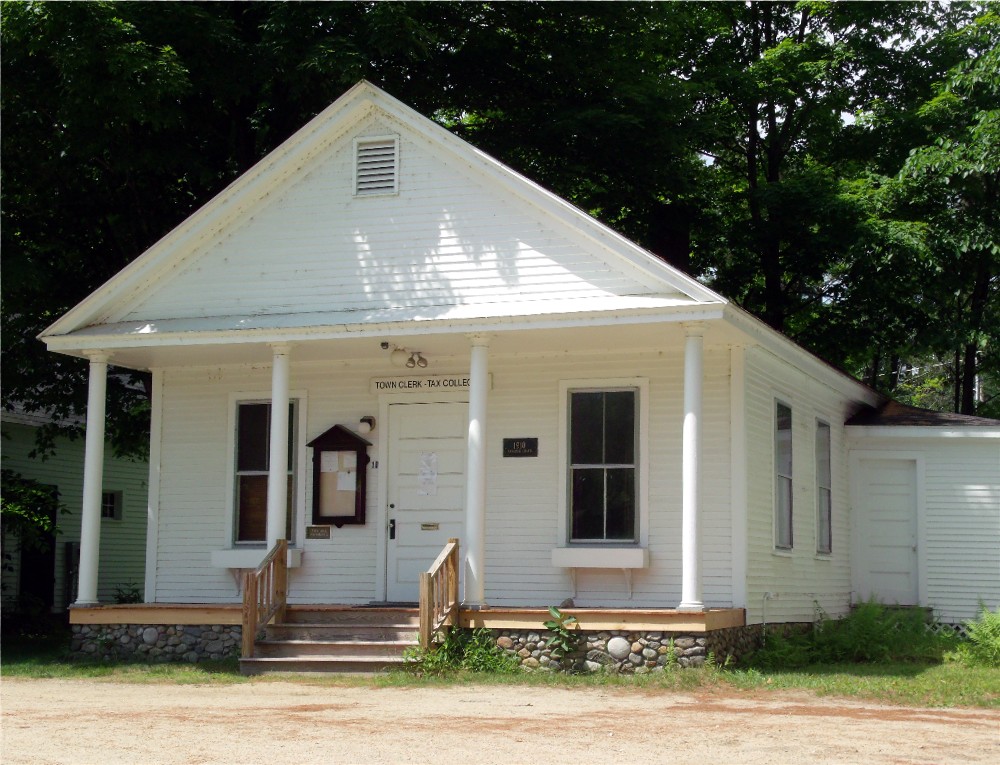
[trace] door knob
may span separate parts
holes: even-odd
[[[389,540],[395,539],[396,533],[396,523],[395,519],[389,519]]]

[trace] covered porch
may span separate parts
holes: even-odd
[[[269,363],[271,423],[269,432],[265,543],[257,549],[247,546],[212,552],[212,565],[227,567],[238,582],[241,572],[257,564],[285,533],[291,470],[286,444],[297,422],[274,413],[288,412],[293,393],[295,364],[346,363],[379,375],[389,355],[384,348],[414,347],[413,329],[395,326],[336,333],[329,337],[242,337],[243,342],[221,346],[206,338],[205,344],[179,344],[179,338],[163,337],[140,343],[132,336],[102,341],[104,349],[82,351],[90,360],[87,464],[100,462],[103,437],[106,375],[109,363],[154,370],[146,602],[168,600],[156,588],[158,533],[162,524],[160,500],[164,373],[175,365],[196,366],[212,359],[230,365]],[[434,365],[444,358],[449,368],[466,369],[467,430],[464,435],[463,542],[460,579],[462,608],[472,610],[489,607],[486,554],[488,491],[488,433],[498,427],[489,420],[494,359],[508,364],[522,354],[562,358],[583,348],[585,354],[623,345],[619,327],[602,327],[596,318],[577,316],[563,325],[541,329],[530,327],[502,327],[493,332],[449,332],[421,338],[419,346]],[[683,360],[682,387],[674,400],[681,416],[675,438],[681,480],[670,486],[681,512],[673,534],[679,541],[677,581],[680,598],[668,605],[681,613],[706,611],[702,569],[703,389],[706,344],[723,351],[734,380],[729,403],[737,423],[742,393],[735,383],[742,373],[743,332],[721,320],[719,308],[686,310],[638,312],[626,322],[627,347],[671,349]],[[623,597],[632,600],[632,574],[651,564],[647,535],[648,502],[644,500],[633,544],[592,545],[568,542],[565,528],[551,555],[551,567],[569,574],[574,596],[578,577],[596,570],[608,571],[621,584]],[[100,476],[87,467],[84,494],[79,597],[78,608],[98,605],[93,583],[100,563]],[[367,520],[374,528],[377,559],[383,559],[391,530],[380,512]],[[743,560],[733,556],[732,603],[742,606]],[[380,423],[388,420],[386,399],[372,377],[371,398]],[[299,566],[312,555],[302,537],[289,550],[289,565]],[[379,494],[374,506],[391,506],[385,484],[371,482],[370,490]],[[390,596],[385,582],[376,581],[375,600],[406,600]],[[385,465],[389,446],[379,439],[375,456]],[[305,442],[319,426],[310,422],[297,440]],[[734,452],[731,463],[738,468],[742,455]],[[300,494],[298,514],[308,513]]]

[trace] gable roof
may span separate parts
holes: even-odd
[[[415,321],[439,321],[644,311],[726,305],[725,299],[555,195],[478,150],[369,83],[360,82],[164,238],[39,335],[54,350],[94,347],[99,338],[127,337],[141,343],[174,342],[193,333],[261,332]],[[381,271],[362,241],[347,242],[355,259],[350,268],[335,276],[306,268],[295,270],[297,291],[273,300],[268,288],[286,281],[293,266],[279,256],[255,261],[246,255],[264,231],[281,230],[286,240],[299,233],[282,220],[281,203],[310,186],[322,188],[324,172],[345,182],[344,154],[355,137],[388,129],[403,136],[412,152],[430,157],[465,186],[462,191],[482,195],[503,208],[493,216],[527,225],[540,244],[508,239],[508,252],[478,252],[477,279],[494,278],[498,286],[492,294],[451,289],[457,278],[435,292],[427,283],[445,274],[450,280],[468,256],[468,241],[459,241],[451,252],[436,244],[419,250],[425,269],[412,274],[398,272],[414,259],[408,231],[382,248],[396,259]],[[339,216],[313,212],[303,225],[353,220],[350,215],[363,215],[356,206],[340,206]],[[329,228],[330,241],[364,240],[364,229]],[[401,196],[381,203],[388,212],[403,217],[407,200]],[[340,296],[354,289],[356,300],[336,299],[336,288],[324,286],[340,278]],[[428,237],[443,239],[448,210]],[[400,282],[419,286],[421,295],[397,293]],[[517,269],[534,257],[530,284]],[[244,283],[233,284],[232,273],[243,267]],[[280,222],[269,229],[258,223],[269,216]],[[327,254],[314,249],[308,254],[319,262]],[[571,277],[579,289],[560,290]],[[271,241],[272,251],[287,243]]]

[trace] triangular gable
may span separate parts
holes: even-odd
[[[499,163],[367,82],[362,81],[153,247],[45,331],[42,336],[66,335],[90,327],[88,334],[100,333],[100,325],[126,326],[145,321],[218,317],[220,329],[268,314],[282,317],[282,326],[332,320],[364,322],[366,317],[418,312],[427,319],[473,313],[477,316],[558,313],[583,305],[610,310],[620,306],[725,303],[722,298],[544,189]],[[384,134],[399,137],[400,189],[396,195],[367,198],[353,197],[354,138]]]

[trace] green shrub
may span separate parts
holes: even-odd
[[[788,669],[804,667],[813,662],[812,647],[809,633],[797,633],[789,635],[776,632],[767,635],[762,647],[753,653],[749,658],[749,665],[762,669]]]
[[[471,630],[453,629],[448,632],[442,642],[427,650],[417,649],[407,650],[406,655],[409,669],[427,674],[437,675],[459,670],[479,673],[496,674],[511,674],[519,670],[520,664],[516,658],[509,655],[497,646],[492,634],[489,630],[482,628]]]
[[[750,658],[750,665],[761,668],[799,668],[810,664],[916,662],[940,662],[956,642],[953,636],[936,632],[928,623],[924,610],[888,607],[873,601],[869,601],[859,605],[848,615],[839,619],[819,618],[812,632],[789,636],[778,634],[768,635],[764,646]]]
[[[815,661],[822,663],[857,662],[875,662],[942,661],[945,652],[954,644],[954,639],[947,634],[940,634],[930,628],[924,611],[920,609],[887,607],[874,601],[859,604],[848,616],[838,620],[825,619],[820,622],[813,634],[813,649]]]
[[[966,665],[972,667],[1000,667],[1000,607],[995,611],[990,611],[985,605],[981,604],[978,618],[964,623],[966,628],[967,639],[960,643],[956,652],[959,659]]]
[[[126,583],[117,585],[113,596],[116,604],[138,604],[143,603],[143,592],[138,585],[131,581]]]

